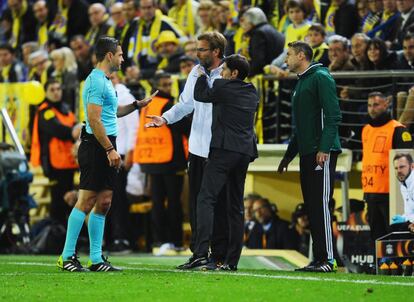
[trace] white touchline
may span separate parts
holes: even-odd
[[[170,269],[152,268],[123,267],[120,267],[127,270],[146,271],[152,271],[174,273],[193,273],[191,274],[198,273],[216,275],[222,275],[240,277],[252,277],[268,279],[293,280],[304,281],[329,282],[344,283],[359,284],[376,285],[397,286],[401,286],[414,287],[414,282],[402,282],[396,281],[388,282],[373,280],[358,280],[338,279],[326,277],[315,277],[311,276],[307,277],[303,276],[270,275],[239,272],[202,272],[198,271]],[[47,263],[35,262],[1,262],[3,264],[20,265],[47,266],[49,267],[57,265]],[[0,273],[0,276],[8,276],[12,275],[14,276],[23,275],[27,273],[25,272],[19,273],[18,271],[14,273]],[[40,273],[32,272],[27,274],[57,275],[62,273]],[[114,275],[120,273],[113,273]],[[133,264],[132,262],[127,264]]]

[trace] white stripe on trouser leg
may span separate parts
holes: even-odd
[[[324,219],[325,233],[326,247],[327,255],[328,259],[333,259],[332,233],[331,230],[331,220],[329,208],[330,188],[330,168],[329,170],[330,162],[330,154],[329,152],[327,161],[324,163],[323,176],[323,203]]]

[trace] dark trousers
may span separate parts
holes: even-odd
[[[127,178],[128,170],[127,172],[123,166],[119,171],[118,175],[115,179],[116,182],[113,194],[110,210],[107,216],[107,223],[109,239],[112,242],[117,239],[125,239],[129,240],[130,238],[128,222],[129,222],[129,204],[127,198],[126,192]]]
[[[184,176],[175,174],[151,174],[151,194],[153,203],[152,212],[152,221],[154,241],[156,243],[173,243],[177,246],[182,246],[183,236],[182,224],[183,220],[181,197],[183,186]]]
[[[207,161],[207,159],[190,153],[189,156],[188,172],[189,180],[189,208],[191,232],[191,237],[190,248],[193,253],[195,252],[195,247],[197,236],[197,223],[198,219],[197,208],[197,199],[201,186],[204,172]],[[214,221],[213,234],[211,242],[211,250],[212,256],[217,260],[223,261],[227,252],[228,236],[228,227],[226,207],[226,190],[222,190],[219,194],[214,217]]]
[[[389,231],[389,194],[381,194],[365,193],[364,198],[367,203],[367,208],[368,222],[370,226],[371,232],[371,237],[374,241],[380,237],[386,235]]]
[[[71,211],[71,207],[65,203],[64,198],[65,193],[69,191],[73,190],[74,184],[74,170],[54,170],[52,175],[49,180],[56,183],[51,187],[51,194],[50,215],[51,219],[65,226],[66,226],[68,217]]]
[[[328,160],[322,168],[316,164],[316,153],[314,153],[300,157],[300,177],[302,193],[309,219],[311,234],[313,240],[313,244],[312,248],[315,261],[324,261],[334,258],[334,254],[332,232],[331,215],[329,209],[329,202],[332,198],[334,187],[334,177],[338,154],[330,152]]]
[[[200,192],[197,199],[197,237],[195,251],[195,255],[207,255],[211,238],[213,234],[213,224],[215,215],[220,209],[215,210],[219,195],[223,188],[226,188],[227,200],[227,211],[229,235],[228,246],[225,263],[232,265],[237,265],[242,250],[244,230],[244,207],[243,200],[245,180],[248,166],[250,161],[250,157],[240,153],[227,151],[220,149],[211,149],[208,161],[205,167]]]

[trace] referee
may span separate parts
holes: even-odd
[[[98,40],[95,51],[97,60],[97,65],[87,77],[83,91],[84,107],[86,114],[86,127],[82,128],[81,142],[78,152],[78,158],[80,169],[80,187],[78,200],[69,217],[65,245],[57,264],[60,269],[71,272],[78,272],[87,271],[80,263],[75,252],[76,243],[85,218],[89,213],[88,227],[90,246],[90,257],[87,268],[91,271],[119,271],[120,269],[113,267],[102,254],[102,244],[105,222],[105,217],[111,205],[112,198],[117,171],[121,165],[121,158],[116,149],[116,137],[118,133],[117,118],[128,114],[139,108],[147,105],[155,94],[150,97],[140,101],[135,101],[128,105],[118,106],[117,94],[109,77],[111,73],[119,71],[123,60],[121,47],[116,39],[108,37],[103,37]]]
[[[322,67],[322,64],[312,64],[312,49],[307,43],[297,41],[288,44],[288,49],[286,62],[290,71],[297,73],[299,78],[292,95],[292,103],[295,128],[287,150],[278,168],[279,173],[283,172],[294,157],[299,153],[300,159],[300,178],[302,193],[310,224],[311,234],[313,241],[313,250],[314,260],[307,266],[297,271],[324,272],[333,272],[337,270],[337,264],[333,254],[332,227],[328,204],[333,195],[335,170],[338,155],[341,151],[338,132],[338,126],[341,120],[341,115],[336,92],[336,83],[326,68]]]

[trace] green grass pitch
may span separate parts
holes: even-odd
[[[186,260],[182,257],[165,257],[143,256],[111,257],[110,262],[125,269],[122,273],[86,273],[76,274],[59,271],[55,265],[57,256],[24,256],[2,255],[0,259],[0,301],[113,301],[253,301],[299,301],[304,302],[335,301],[414,301],[414,277],[372,276],[340,273],[328,274],[297,273],[292,271],[288,263],[269,257],[242,257],[238,272],[184,272],[175,270],[174,266]],[[79,259],[86,264],[88,256],[84,256]],[[276,270],[277,266],[287,270]]]

